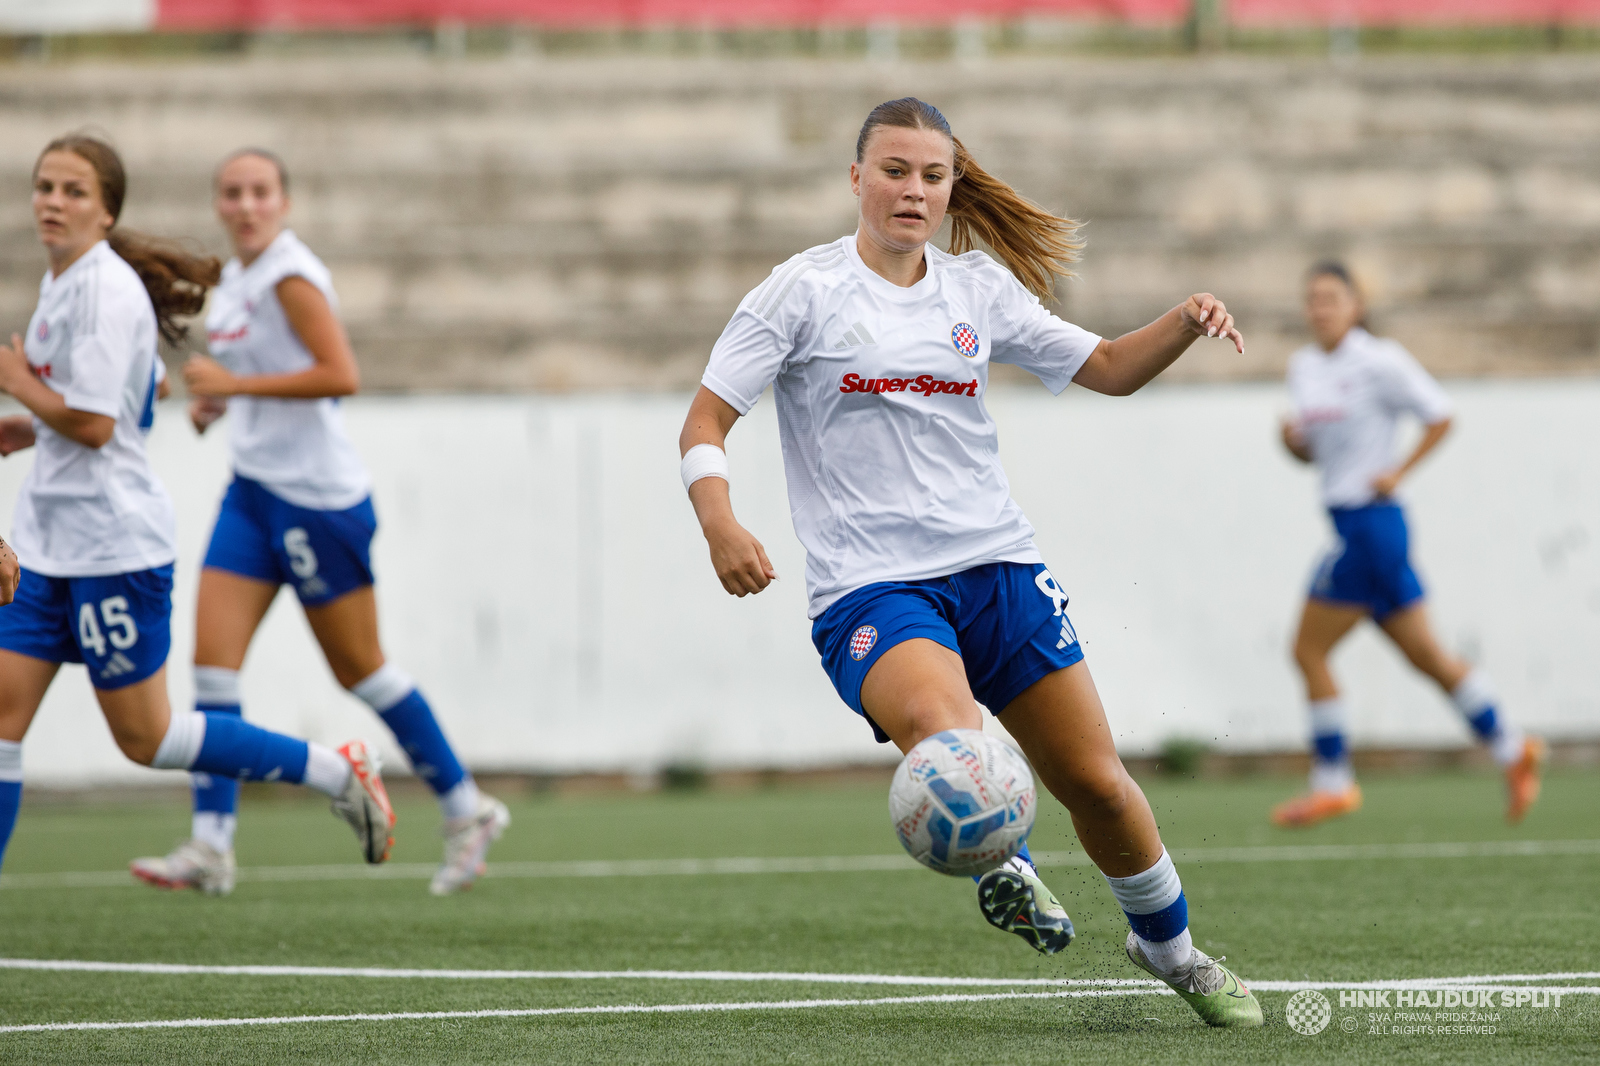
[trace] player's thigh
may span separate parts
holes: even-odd
[[[879,657],[862,682],[860,697],[863,710],[904,753],[926,737],[943,730],[955,728],[982,729],[982,716],[969,687],[960,655],[932,639],[913,638],[894,645]]]
[[[258,579],[227,570],[207,567],[201,573],[198,591],[194,661],[196,665],[240,670],[254,635],[276,597],[279,587],[277,583]]]
[[[378,670],[385,662],[380,641],[374,586],[368,585],[348,592],[328,602],[304,607],[307,620],[339,684],[346,688],[352,687]]]
[[[61,664],[0,648],[0,740],[21,742],[48,689]]]
[[[1380,621],[1379,626],[1416,668],[1427,674],[1447,689],[1453,689],[1469,673],[1469,667],[1444,649],[1437,639],[1424,603],[1417,601],[1392,613]]]
[[[113,689],[95,689],[96,696],[108,725],[119,748],[129,759],[144,765],[151,763],[169,728],[171,712],[166,683],[165,666],[138,682]]]
[[[1115,746],[1114,738],[1086,661],[1047,674],[1012,700],[1000,715],[1001,722],[1015,738],[1050,791],[1071,808],[1085,804],[1117,803],[1123,795],[1128,779]]]
[[[1369,615],[1365,607],[1310,598],[1305,603],[1295,638],[1294,649],[1297,658],[1324,657],[1360,622]]]

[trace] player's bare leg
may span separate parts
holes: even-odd
[[[1336,645],[1369,614],[1365,608],[1312,598],[1306,601],[1293,647],[1294,659],[1304,679],[1311,714],[1314,752],[1308,791],[1277,806],[1272,813],[1273,823],[1286,827],[1303,827],[1359,810],[1362,800],[1360,789],[1355,783],[1348,750],[1343,703],[1327,659]]]
[[[1506,821],[1517,824],[1539,796],[1543,765],[1547,756],[1547,746],[1541,738],[1524,734],[1502,716],[1486,673],[1445,650],[1435,637],[1424,602],[1418,602],[1389,615],[1380,626],[1416,669],[1433,679],[1451,700],[1481,742],[1487,746],[1504,773],[1507,795]]]

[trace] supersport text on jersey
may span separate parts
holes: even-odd
[[[278,496],[301,507],[322,510],[345,510],[358,504],[370,494],[370,477],[345,429],[338,400],[237,396],[228,399],[232,464],[236,473],[262,484]],[[224,266],[221,282],[212,292],[206,323],[210,352],[236,375],[290,374],[313,367],[316,361],[290,325],[275,291],[279,281],[300,276],[318,288],[337,314],[338,304],[328,268],[289,230],[284,230],[248,268],[235,257]]]
[[[1451,416],[1452,405],[1440,386],[1400,344],[1353,327],[1332,353],[1310,344],[1290,356],[1287,381],[1295,421],[1321,474],[1323,503],[1330,508],[1362,507],[1376,498],[1371,482],[1396,466],[1395,437],[1400,417],[1409,412],[1431,426]]]
[[[991,361],[1028,368],[1058,394],[1070,381],[1101,339],[1050,314],[1007,270],[979,251],[955,257],[927,245],[925,277],[911,287],[896,286],[862,264],[853,235],[793,256],[744,299],[714,348],[701,384],[746,415],[769,384],[774,390],[793,523],[806,552],[811,618],[854,589],[878,581],[906,581],[943,576],[991,562],[1041,563],[1031,526],[1012,498],[999,460],[997,430],[983,400]]]
[[[46,273],[24,343],[28,361],[39,380],[62,396],[69,409],[101,414],[116,420],[110,441],[95,449],[61,435],[35,416],[35,460],[21,487],[14,514],[13,544],[24,568],[56,578],[95,577],[153,569],[175,562],[175,519],[171,499],[148,465],[145,434],[153,423],[158,368],[156,315],[145,288],[134,269],[101,240],[56,278]]]

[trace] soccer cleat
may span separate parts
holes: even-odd
[[[1075,936],[1074,927],[1064,908],[1030,865],[1023,860],[1015,860],[984,874],[978,882],[978,896],[981,910],[989,923],[999,929],[1016,934],[1041,954],[1051,955],[1068,946]]]
[[[480,794],[478,810],[473,816],[456,819],[447,819],[443,827],[444,843],[444,861],[430,883],[430,894],[442,896],[469,889],[486,871],[485,857],[489,847],[510,824],[511,818],[505,805],[492,797]]]
[[[130,872],[138,879],[153,886],[174,890],[194,888],[208,895],[219,896],[230,894],[235,885],[236,869],[233,851],[220,852],[202,840],[190,839],[181,843],[166,856],[138,858],[129,863]]]
[[[396,819],[380,775],[380,761],[378,753],[361,740],[353,740],[337,750],[350,763],[351,773],[344,794],[332,801],[331,809],[354,828],[360,841],[364,859],[371,864],[379,864],[387,859],[393,844],[392,830]]]
[[[1505,770],[1508,799],[1506,816],[1507,822],[1514,825],[1520,822],[1537,799],[1541,791],[1543,766],[1548,756],[1548,745],[1541,738],[1529,736],[1525,739],[1521,757]]]
[[[1358,785],[1353,784],[1341,792],[1321,791],[1312,791],[1284,802],[1273,809],[1271,819],[1274,824],[1283,827],[1307,827],[1326,820],[1352,813],[1360,809],[1362,802],[1362,794]]]
[[[1129,959],[1136,965],[1173,988],[1196,1012],[1206,1024],[1216,1027],[1262,1027],[1264,1019],[1260,1004],[1240,979],[1223,965],[1226,957],[1214,959],[1194,947],[1188,962],[1169,975],[1158,971],[1144,956],[1137,935],[1130,931],[1125,947]]]

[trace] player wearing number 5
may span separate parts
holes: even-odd
[[[444,815],[445,858],[430,887],[439,896],[469,887],[483,871],[486,849],[510,821],[504,804],[477,791],[412,678],[386,659],[380,644],[369,548],[376,528],[368,474],[343,425],[338,399],[358,390],[357,366],[337,314],[337,298],[326,266],[284,223],[290,204],[286,169],[274,153],[248,148],[225,158],[215,176],[215,208],[235,250],[213,295],[206,322],[212,358],[193,357],[185,368],[194,426],[201,434],[226,412],[230,415],[233,481],[226,492],[204,562],[198,596],[195,676],[197,705],[213,713],[241,714],[239,673],[250,642],[283,583],[292,586],[337,681],[377,712],[405,749],[415,771],[435,792]],[[136,860],[133,872],[153,884],[226,893],[233,885],[232,841],[236,818],[237,784],[196,775],[192,838],[166,857]]]
[[[218,273],[217,260],[116,228],[127,185],[121,161],[108,144],[75,135],[48,144],[34,168],[32,204],[37,230],[50,262],[26,336],[0,348],[0,387],[32,412],[0,420],[0,455],[32,447],[35,453],[16,505],[14,537],[24,567],[14,602],[0,610],[0,853],[14,825],[21,793],[21,742],[62,662],[83,663],[116,743],[131,760],[158,768],[188,769],[231,779],[244,777],[304,783],[334,798],[333,810],[355,828],[369,863],[387,859],[393,817],[373,758],[360,740],[335,751],[251,726],[230,716],[171,710],[166,687],[175,532],[172,502],[146,461],[145,434],[153,423],[159,380],[158,332],[175,344],[185,333],[177,318],[197,312]],[[0,558],[0,592],[9,585],[8,558]]]

